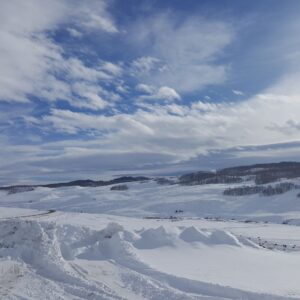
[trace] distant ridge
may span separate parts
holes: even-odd
[[[277,163],[255,164],[253,165],[239,166],[221,169],[214,172],[210,171],[202,171],[185,174],[179,177],[179,182],[182,184],[201,184],[224,183],[235,183],[244,181],[246,177],[254,179],[256,184],[260,184],[269,183],[277,181],[282,178],[286,178],[290,179],[293,178],[300,177],[300,162],[281,162]]]
[[[290,179],[300,177],[300,162],[281,162],[277,163],[271,163],[247,165],[226,168],[215,171],[201,171],[188,173],[178,177],[178,181],[172,181],[161,178],[155,179],[160,184],[164,183],[173,184],[177,183],[185,185],[210,184],[215,184],[222,183],[226,184],[237,183],[249,180],[255,180],[255,184],[264,184],[278,181],[280,179],[285,178]],[[31,191],[38,187],[54,188],[75,186],[84,187],[95,187],[126,183],[131,182],[151,180],[153,178],[142,176],[123,176],[114,179],[105,181],[101,180],[96,181],[87,179],[88,180],[78,180],[66,182],[46,184],[28,185],[15,185],[0,187],[0,189],[8,192],[9,194],[21,192]]]
[[[56,183],[49,184],[35,185],[16,185],[0,187],[0,190],[8,191],[10,193],[16,193],[20,192],[31,191],[35,188],[40,187],[54,188],[65,187],[75,186],[84,187],[94,187],[105,186],[123,183],[130,182],[141,181],[150,180],[150,178],[148,177],[140,176],[136,177],[128,176],[125,176],[121,177],[106,181],[98,180],[100,181],[88,180],[77,180],[68,182]]]

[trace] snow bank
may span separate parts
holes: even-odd
[[[214,244],[215,245],[220,244],[224,244],[232,246],[241,246],[241,244],[236,236],[227,231],[221,230],[214,230],[211,234],[209,240],[210,244]]]
[[[177,237],[174,233],[168,232],[165,227],[161,226],[155,229],[148,229],[142,232],[140,236],[141,236],[139,240],[137,240],[134,244],[134,246],[140,249],[152,249],[165,246],[173,246],[175,241]]]
[[[243,237],[238,237],[231,233],[227,231],[221,230],[215,230],[207,231],[200,230],[193,226],[191,226],[184,229],[181,233],[179,237],[183,240],[188,243],[193,243],[197,242],[201,243],[205,245],[213,246],[220,245],[236,246],[240,247],[241,245],[254,247],[254,243]]]
[[[131,257],[136,258],[137,249],[153,249],[163,247],[171,247],[176,246],[179,242],[192,243],[196,242],[208,245],[220,245],[241,246],[242,244],[237,237],[230,233],[222,230],[204,231],[200,230],[193,226],[180,229],[176,227],[171,230],[163,226],[156,228],[150,228],[137,232],[125,230],[122,226],[116,223],[110,223],[104,228],[98,231],[83,227],[78,227],[69,225],[57,226],[53,223],[43,223],[35,221],[13,220],[0,221],[0,256],[23,261],[28,264],[33,265],[40,270],[44,269],[49,272],[61,270],[63,273],[67,267],[66,261],[77,258],[105,260],[103,259],[127,260]]]
[[[198,299],[204,295],[218,299],[222,296],[228,299],[276,299],[276,297],[255,294],[228,287],[201,281],[186,276],[178,277],[177,273],[166,271],[152,265],[150,256],[154,255],[155,261],[162,265],[169,259],[168,267],[181,268],[187,264],[195,265],[201,255],[208,255],[213,252],[218,255],[213,257],[222,256],[225,248],[231,256],[233,248],[237,253],[248,248],[252,251],[266,251],[258,249],[254,250],[252,243],[225,230],[211,230],[198,228],[194,226],[160,226],[156,228],[148,228],[140,230],[128,230],[117,223],[110,223],[96,231],[86,227],[67,225],[57,225],[53,223],[19,220],[0,221],[0,262],[6,261],[5,273],[11,274],[12,280],[17,280],[20,275],[28,278],[26,284],[32,284],[32,278],[40,280],[40,289],[43,290],[43,284],[47,284],[49,292],[48,299],[52,299],[58,295],[67,294],[66,299],[122,299],[123,291],[116,295],[115,287],[111,289],[100,281],[106,279],[107,284],[131,290],[133,294],[138,293],[139,295],[127,299],[176,299]],[[6,282],[0,273],[0,282],[9,289],[11,282]],[[207,267],[203,257],[202,268]],[[35,298],[27,297],[31,299],[40,299],[42,294]],[[91,276],[90,272],[95,272],[96,276]],[[189,253],[190,257],[186,257],[184,253]],[[2,295],[0,290],[0,299]]]
[[[197,242],[208,243],[209,239],[209,235],[205,232],[199,230],[195,227],[193,226],[191,226],[186,228],[181,232],[180,237],[180,238],[186,242],[190,243],[193,242]]]

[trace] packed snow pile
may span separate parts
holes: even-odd
[[[300,226],[292,226],[300,224],[300,204],[296,188],[285,193],[261,197],[257,194],[241,196],[224,196],[223,191],[229,185],[223,184],[189,185],[158,184],[153,179],[146,182],[127,182],[128,190],[112,192],[109,186],[90,187],[80,186],[67,186],[54,188],[38,187],[33,191],[12,194],[0,193],[0,299],[151,299],[155,300],[166,299],[176,300],[201,299],[300,299],[299,275],[300,263]],[[244,183],[233,183],[232,188],[241,187]],[[295,178],[294,183],[299,185],[299,180]]]
[[[113,260],[123,265],[140,267],[143,263],[139,256],[142,252],[140,250],[170,247],[174,248],[182,246],[184,244],[191,244],[195,247],[195,242],[209,247],[221,245],[235,247],[248,246],[250,242],[246,239],[240,240],[230,232],[220,230],[202,231],[193,226],[179,229],[179,228],[168,229],[163,226],[135,231],[127,231],[120,225],[116,223],[110,223],[104,228],[100,230],[94,230],[84,227],[79,227],[68,225],[63,225],[57,226],[53,223],[43,223],[35,221],[13,220],[0,222],[0,257],[25,263],[35,269],[39,273],[58,280],[63,281],[73,272],[67,262],[78,259],[93,260]]]
[[[0,222],[0,256],[22,261],[33,266],[37,266],[39,270],[44,269],[50,270],[54,265],[64,268],[64,261],[75,259],[76,257],[88,259],[96,258],[99,259],[122,259],[122,256],[134,255],[134,249],[153,249],[161,247],[175,247],[179,242],[192,243],[198,242],[210,246],[224,245],[235,246],[242,246],[237,237],[229,232],[221,230],[202,231],[193,226],[179,229],[177,227],[171,230],[163,226],[135,231],[127,231],[120,224],[111,222],[104,228],[98,231],[90,229],[86,227],[79,227],[68,225],[55,225],[54,223],[20,220],[8,220]]]
[[[138,248],[143,249],[152,249],[165,246],[173,246],[175,241],[177,237],[174,233],[167,232],[167,230],[162,226],[159,227],[154,229],[152,228],[145,230],[144,231],[140,233],[140,238],[135,242],[135,246]]]
[[[203,299],[207,297],[214,299],[276,299],[282,292],[265,291],[265,285],[252,291],[252,284],[244,286],[245,278],[240,284],[238,279],[232,284],[230,277],[222,277],[222,264],[233,264],[232,259],[238,257],[245,262],[244,271],[241,271],[240,277],[258,276],[258,271],[251,268],[246,258],[257,257],[268,264],[274,264],[273,252],[267,250],[250,240],[227,230],[212,228],[203,228],[193,225],[171,224],[156,224],[153,220],[150,226],[138,228],[128,221],[129,228],[113,221],[99,224],[98,229],[82,226],[34,220],[10,219],[0,221],[0,263],[1,267],[0,280],[0,293],[1,299],[13,294],[9,299],[18,299],[22,297],[32,299],[52,299]],[[236,272],[225,266],[227,273],[234,277]],[[296,269],[300,261],[292,259]],[[262,279],[258,277],[255,287]],[[214,260],[206,260],[213,255]],[[293,281],[289,281],[290,286],[294,286]],[[267,276],[266,272],[259,277]],[[92,227],[97,227],[96,222]]]
[[[242,244],[237,237],[231,233],[223,230],[215,230],[210,232],[201,230],[199,230],[193,226],[192,226],[183,230],[181,234],[180,235],[181,239],[182,239],[187,242],[200,242],[207,245],[220,245],[241,246],[243,245],[243,243],[248,245],[247,240],[243,240]]]

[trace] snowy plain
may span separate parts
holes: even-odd
[[[160,185],[153,181],[128,183],[129,190],[123,191],[111,191],[110,186],[96,187],[38,188],[33,191],[8,195],[5,191],[0,193],[0,299],[200,299],[300,299],[300,225],[300,200],[295,189],[284,194],[265,197],[257,195],[236,197],[223,195],[223,190],[229,185],[215,184],[191,186],[173,185]]]

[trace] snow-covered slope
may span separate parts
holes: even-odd
[[[282,222],[289,219],[297,219],[300,215],[300,198],[296,196],[300,190],[292,190],[283,194],[266,197],[261,196],[257,194],[239,197],[235,196],[224,196],[223,191],[230,186],[242,186],[244,183],[232,185],[218,184],[186,186],[182,185],[158,185],[155,181],[128,183],[129,189],[124,191],[112,191],[110,186],[98,187],[69,187],[53,189],[47,188],[40,188],[25,193],[9,194],[5,192],[0,192],[0,206],[26,208],[44,210],[52,209],[73,212],[98,213],[106,213],[115,215],[148,217],[152,216],[161,217],[173,216],[198,217],[216,217],[258,220],[264,220],[278,222]],[[295,183],[300,184],[300,180],[294,180]]]
[[[223,196],[223,190],[228,186],[222,184],[193,186],[171,185],[158,185],[155,181],[128,183],[129,190],[111,192],[110,187],[73,187],[53,189],[41,188],[28,192],[8,195],[2,191],[0,196],[0,299],[168,299],[300,299],[299,271],[300,267],[300,226],[280,224],[287,221],[297,224],[300,217],[300,204],[296,189],[281,195],[266,197],[257,195],[238,197]]]
[[[1,286],[1,297],[40,299],[42,294],[44,299],[274,299],[282,299],[275,296],[300,296],[300,290],[298,279],[300,264],[300,257],[297,252],[266,250],[246,237],[224,228],[208,228],[200,222],[197,226],[182,222],[171,223],[165,220],[159,224],[153,220],[146,220],[144,224],[135,219],[123,218],[120,223],[110,222],[108,216],[98,216],[102,221],[99,225],[94,221],[94,226],[97,230],[82,225],[87,215],[72,214],[69,218],[75,222],[80,219],[81,226],[70,225],[61,215],[60,225],[50,221],[56,218],[54,214],[48,217],[47,222],[39,220],[8,219],[0,223]],[[129,229],[120,224],[128,224]]]

